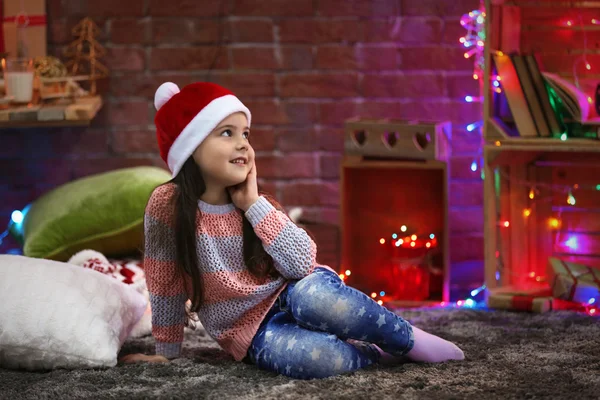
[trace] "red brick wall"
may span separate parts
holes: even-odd
[[[48,0],[48,38],[51,51],[57,54],[71,39],[70,28],[83,16],[92,16],[102,29],[100,40],[108,51],[105,63],[111,70],[110,78],[101,85],[107,103],[89,129],[2,130],[0,153],[1,194],[6,199],[0,207],[3,218],[49,188],[80,176],[124,166],[144,164],[164,165],[157,153],[153,128],[153,93],[162,82],[171,81],[181,85],[206,78],[231,88],[253,111],[253,143],[259,155],[258,172],[265,187],[275,193],[285,206],[304,205],[310,220],[337,224],[339,161],[343,147],[341,123],[351,116],[444,119],[454,122],[450,210],[452,261],[482,260],[482,198],[480,177],[468,168],[480,143],[474,133],[467,132],[463,127],[480,117],[479,105],[464,103],[465,94],[477,94],[478,87],[472,77],[472,60],[465,60],[457,39],[465,32],[458,22],[460,15],[478,7],[479,0],[202,0],[106,0],[102,1]],[[333,264],[335,246],[324,241],[332,231],[315,228],[324,260]],[[396,15],[401,23],[393,33]]]

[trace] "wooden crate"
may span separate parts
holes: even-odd
[[[494,107],[491,82],[492,51],[501,51],[507,54],[513,52],[534,53],[540,57],[542,69],[573,79],[572,68],[565,69],[555,61],[563,57],[573,57],[582,51],[581,30],[570,30],[556,22],[571,19],[578,22],[578,15],[593,16],[600,11],[600,1],[570,2],[485,0],[486,22],[485,63],[483,82],[484,106],[484,203],[485,283],[490,292],[511,286],[515,289],[524,289],[544,283],[548,257],[555,256],[600,267],[600,237],[596,237],[600,229],[600,192],[594,191],[600,172],[600,141],[587,139],[574,139],[511,137],[493,117]],[[549,188],[566,188],[570,185],[579,185],[579,189],[572,188],[577,202],[573,207],[567,203],[568,192],[548,195]],[[597,84],[595,75],[590,80],[580,75],[580,83],[585,90]],[[528,194],[533,186],[542,191],[531,199]],[[551,225],[560,222],[558,226]]]
[[[360,155],[370,157],[390,158],[395,159],[430,160],[447,160],[450,152],[451,128],[451,123],[447,122],[396,120],[383,119],[377,120],[356,118],[345,122],[345,153],[349,155]]]
[[[600,1],[563,1],[529,0],[514,1],[502,0],[485,0],[486,18],[486,35],[484,53],[484,73],[482,84],[484,103],[484,116],[483,137],[489,143],[500,143],[504,145],[513,145],[560,146],[561,139],[544,137],[538,138],[511,136],[494,117],[494,91],[491,83],[492,77],[493,53],[499,51],[508,54],[515,52],[534,53],[538,58],[544,71],[555,73],[568,80],[574,81],[572,64],[568,69],[563,66],[568,63],[556,61],[562,58],[575,60],[583,52],[589,52],[584,47],[584,41],[578,28],[581,15],[595,19],[600,11]],[[597,75],[593,74],[586,77],[580,70],[579,80],[582,90],[593,97],[597,83]],[[586,123],[588,130],[600,135],[600,123],[596,121]],[[585,146],[589,139],[570,139],[568,141]],[[571,28],[563,24],[568,20],[572,20],[575,26]],[[588,35],[593,35],[595,31],[590,29]],[[557,37],[560,43],[553,42]]]
[[[437,240],[435,255],[431,264],[442,273],[431,277],[429,298],[417,300],[423,304],[428,301],[448,301],[449,296],[448,201],[448,167],[444,161],[424,161],[370,160],[362,157],[345,155],[342,163],[341,180],[341,243],[342,251],[340,273],[352,272],[346,283],[368,294],[376,293],[376,298],[387,302],[406,299],[397,295],[402,285],[396,279],[398,260],[421,254],[414,249],[395,249],[389,246],[393,232],[400,239],[413,232],[418,235],[418,240],[429,237],[432,232]],[[407,225],[407,231],[402,233],[401,226]],[[384,244],[379,243],[381,238],[386,239]],[[387,294],[382,297],[378,294],[382,291]]]

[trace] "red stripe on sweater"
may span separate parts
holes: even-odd
[[[271,210],[258,224],[255,228],[259,236],[267,246],[271,244],[277,237],[282,231],[286,224],[288,220],[275,210]]]
[[[152,334],[155,339],[156,340],[161,342],[174,343],[182,342],[184,337],[184,324],[178,324],[171,326],[160,326],[152,325]]]

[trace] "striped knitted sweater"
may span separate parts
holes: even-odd
[[[257,202],[250,207],[245,214],[267,252],[273,257],[275,267],[282,275],[277,278],[257,278],[250,273],[243,260],[242,211],[231,204],[214,206],[199,200],[196,237],[198,260],[204,291],[204,301],[198,312],[198,317],[209,335],[226,351],[238,361],[243,359],[260,324],[280,293],[285,287],[288,280],[304,278],[316,268],[316,247],[309,235],[290,220],[285,213],[278,210],[264,197],[260,196]],[[185,303],[191,296],[191,283],[188,275],[177,274],[173,226],[174,212],[171,200],[177,187],[170,182],[155,189],[146,208],[144,221],[145,241],[144,265],[152,312],[152,332],[155,339],[156,353],[169,358],[179,357],[183,338],[185,315]]]

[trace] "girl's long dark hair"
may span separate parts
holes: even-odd
[[[205,191],[206,186],[200,170],[191,156],[184,164],[181,170],[170,182],[175,184],[176,188],[172,204],[174,208],[174,225],[176,257],[178,271],[184,277],[189,277],[192,291],[190,295],[191,307],[187,312],[188,318],[187,325],[191,316],[190,312],[197,312],[204,301],[204,289],[198,263],[197,248],[196,224],[200,217],[198,201]],[[272,258],[264,249],[261,242],[247,218],[242,213],[243,221],[243,256],[245,264],[251,273],[257,277],[276,277],[280,274],[274,267],[274,262]],[[281,206],[270,196],[261,192],[261,194],[279,210],[285,212]]]

